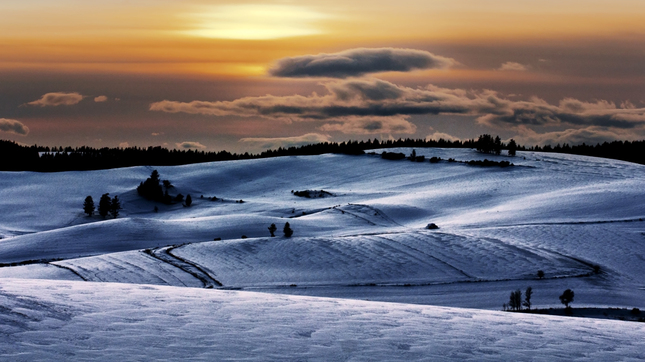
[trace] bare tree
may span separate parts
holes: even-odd
[[[523,307],[524,306],[529,310],[531,310],[532,303],[531,302],[532,293],[532,289],[530,286],[526,289],[525,294],[525,299],[523,303]]]
[[[522,308],[522,293],[519,289],[512,292],[511,292],[508,305],[510,309],[516,311],[520,311]]]

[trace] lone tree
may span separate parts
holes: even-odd
[[[526,289],[525,294],[525,299],[523,303],[523,307],[524,306],[529,310],[531,310],[532,303],[531,302],[532,293],[532,289],[530,286]]]
[[[117,218],[119,213],[119,211],[121,208],[120,199],[119,201],[118,196],[114,196],[114,197],[111,201],[109,212],[112,216],[113,218]]]
[[[185,205],[186,207],[190,207],[192,204],[192,196],[191,198],[190,194],[187,194],[185,201]]]
[[[508,155],[510,156],[514,156],[516,155],[517,145],[515,140],[513,139],[511,139],[508,144]]]
[[[544,278],[545,274],[544,271],[540,270],[538,270],[537,273],[538,278],[540,279]]]
[[[89,217],[93,216],[95,209],[94,201],[93,200],[91,196],[87,196],[85,199],[83,206],[84,211]]]
[[[99,202],[98,211],[99,215],[103,217],[103,218],[107,217],[108,213],[109,213],[111,208],[112,202],[111,198],[109,197],[109,193],[107,193],[102,195]]]
[[[509,307],[511,310],[520,311],[522,308],[522,293],[519,289],[512,292],[511,292],[509,300]]]
[[[563,293],[559,298],[562,304],[564,304],[567,309],[571,307],[568,305],[574,301],[574,292],[570,289],[568,289],[563,292]]]
[[[290,227],[289,223],[287,222],[285,225],[283,230],[285,238],[286,237],[291,237],[293,233],[293,231]]]
[[[270,231],[271,237],[275,237],[275,234],[274,234],[277,229],[276,225],[273,222],[268,229]]]

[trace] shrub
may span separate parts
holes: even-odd
[[[405,154],[403,153],[386,152],[384,151],[381,155],[382,159],[391,160],[402,160],[406,158]]]

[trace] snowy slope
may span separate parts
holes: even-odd
[[[143,360],[172,361],[196,360],[207,361],[247,360],[252,361],[289,360],[343,361],[406,360],[481,361],[518,360],[563,361],[642,360],[645,356],[645,324],[605,320],[527,315],[477,310],[320,298],[300,297],[202,289],[120,284],[8,279],[2,281],[0,319],[2,359],[15,361],[88,360],[137,361]]]
[[[469,166],[461,163],[423,163],[382,160],[378,154],[358,156],[328,155],[211,163],[173,167],[136,167],[116,170],[43,174],[0,172],[0,283],[8,338],[0,338],[0,350],[25,360],[55,352],[86,360],[110,352],[137,359],[138,353],[170,353],[169,359],[180,359],[182,354],[210,361],[215,350],[222,358],[277,359],[282,353],[293,359],[372,359],[380,353],[390,359],[441,357],[478,360],[510,359],[536,349],[545,350],[545,361],[568,357],[590,360],[639,357],[633,343],[620,348],[619,335],[634,336],[642,330],[616,322],[576,321],[482,311],[418,306],[414,304],[499,310],[512,290],[533,286],[535,307],[559,307],[558,295],[568,288],[575,290],[574,306],[645,308],[645,221],[645,167],[620,161],[568,155],[519,152],[517,157],[483,155],[467,149],[416,149],[417,154],[468,161],[474,159],[509,160],[517,165],[509,168]],[[170,193],[192,194],[193,206],[160,205],[141,199],[134,190],[155,168],[176,186]],[[120,197],[124,208],[117,220],[82,214],[82,201],[91,194],[96,202],[106,192]],[[223,353],[218,343],[256,334],[251,343]],[[292,191],[326,190],[326,197],[306,198],[293,195]],[[213,305],[224,305],[228,314],[202,319]],[[533,327],[538,329],[553,347],[531,341]],[[263,294],[212,291],[201,288],[245,289]],[[312,314],[312,328],[290,328]],[[560,329],[564,322],[578,333],[568,339]],[[295,235],[286,239],[281,232],[288,221]],[[275,222],[278,236],[270,238],[267,227]],[[269,337],[267,331],[282,325],[282,334]],[[471,329],[486,331],[473,343]],[[140,352],[130,352],[136,344],[149,346]],[[407,304],[365,303],[358,299]],[[439,230],[424,229],[431,222],[440,226]],[[538,281],[536,270],[544,270],[546,277]],[[410,154],[411,148],[387,151]],[[57,338],[75,342],[67,348]],[[321,299],[315,297],[347,298],[353,300]],[[589,340],[600,346],[587,349]],[[434,314],[431,324],[423,315]],[[257,317],[256,311],[273,315]],[[520,333],[511,324],[521,324]],[[278,347],[281,342],[294,349]],[[62,329],[60,337],[51,331]]]

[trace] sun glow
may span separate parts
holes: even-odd
[[[329,18],[329,15],[304,7],[284,5],[264,5],[245,4],[241,5],[228,5],[211,8],[202,12],[189,14],[199,25],[194,29],[182,31],[182,33],[194,36],[210,38],[248,40],[266,40],[300,36],[323,34],[323,30],[316,24],[321,20]]]

